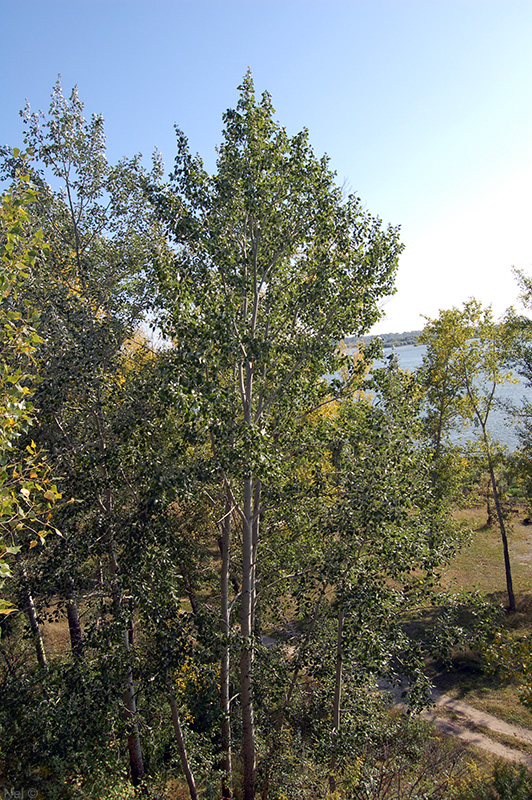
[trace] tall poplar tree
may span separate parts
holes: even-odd
[[[256,731],[254,707],[254,651],[257,632],[257,582],[268,532],[268,510],[264,499],[277,480],[294,445],[295,420],[342,391],[339,381],[328,382],[323,376],[336,373],[346,360],[337,345],[344,336],[365,333],[380,316],[378,301],[393,290],[393,279],[401,247],[397,228],[383,228],[380,219],[370,215],[355,196],[343,197],[326,157],[315,157],[306,130],[291,137],[275,120],[269,94],[256,101],[251,73],[245,74],[236,110],[228,110],[215,173],[208,175],[199,156],[191,156],[185,135],[178,130],[176,164],[169,185],[154,190],[154,199],[176,250],[172,265],[162,268],[159,325],[173,343],[175,371],[172,380],[176,400],[194,428],[210,443],[213,471],[223,489],[216,519],[226,522],[222,537],[222,572],[228,569],[227,548],[236,553],[228,520],[235,520],[233,537],[239,540],[240,573],[238,577],[240,618],[239,690],[243,737],[244,800],[252,800],[256,794]],[[227,574],[221,574],[222,617],[227,634],[229,612]]]

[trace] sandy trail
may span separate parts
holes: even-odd
[[[532,754],[528,754],[493,739],[480,731],[472,729],[471,726],[477,726],[515,739],[517,747],[519,742],[532,745],[532,730],[516,725],[511,724],[441,692],[434,691],[432,696],[435,707],[421,712],[421,717],[429,721],[439,730],[447,734],[451,735],[504,759],[521,763],[532,770]],[[438,714],[439,708],[452,712],[458,719],[449,719]]]
[[[434,706],[421,712],[420,717],[430,722],[433,726],[447,735],[451,735],[501,758],[523,764],[532,771],[532,756],[517,749],[520,743],[532,745],[532,730],[521,726],[512,724],[442,692],[435,688],[430,695]],[[393,687],[383,681],[378,683],[381,689],[389,692],[399,706],[405,707],[401,695],[406,685]],[[516,748],[497,741],[476,728],[480,728],[515,739]],[[439,709],[452,713],[454,718],[442,715]]]

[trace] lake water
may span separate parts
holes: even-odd
[[[500,404],[496,404],[490,414],[488,428],[491,435],[511,450],[515,449],[518,445],[518,440],[516,432],[516,428],[518,421],[516,415],[511,415],[502,408]],[[384,349],[385,358],[394,352],[398,359],[399,365],[402,369],[414,371],[421,365],[426,349],[426,345],[408,345],[399,347]],[[499,403],[506,403],[510,401],[516,405],[520,404],[525,397],[530,400],[532,389],[526,386],[518,374],[514,370],[514,377],[518,379],[518,383],[507,383],[497,388],[496,397]],[[475,436],[475,430],[474,426],[470,426],[457,436],[457,440],[472,440]]]

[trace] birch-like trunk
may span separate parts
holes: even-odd
[[[241,607],[241,629],[240,688],[243,734],[243,779],[244,791],[243,800],[255,800],[256,769],[254,709],[253,698],[253,603],[255,595],[253,552],[253,483],[251,478],[245,478],[243,490],[242,571]]]
[[[106,488],[103,497],[99,498],[100,506],[107,516],[108,524],[108,531],[107,542],[112,583],[111,591],[114,609],[117,617],[121,614],[123,599],[117,548],[113,530],[114,501],[110,477],[105,463],[106,447],[103,422],[101,415],[100,387],[98,387],[98,408],[92,412],[96,423],[99,447],[103,463],[102,470]],[[137,786],[145,776],[137,715],[136,698],[130,652],[132,641],[132,632],[126,627],[123,631],[123,640],[126,658],[126,672],[124,678],[124,686],[122,695],[125,715],[129,728],[128,739],[128,745],[131,781],[133,786]]]
[[[231,515],[232,505],[231,498],[227,492],[226,499],[225,512],[219,542],[221,557],[221,625],[224,644],[221,667],[220,701],[222,714],[221,734],[222,742],[222,752],[221,767],[223,772],[222,783],[222,800],[229,800],[233,797],[232,774],[232,743],[230,709],[230,610],[229,599],[231,526]]]
[[[21,579],[21,584],[24,609],[33,637],[38,663],[44,669],[48,668],[47,660],[43,638],[38,619],[35,605],[27,573],[23,562],[19,555],[16,556],[19,567]]]
[[[65,577],[66,593],[66,608],[72,654],[75,660],[83,660],[83,638],[74,583],[69,574]]]
[[[509,612],[515,612],[516,608],[511,571],[507,534],[500,501],[499,493],[496,481],[487,428],[487,424],[488,416],[496,389],[495,381],[486,407],[485,413],[482,415],[473,400],[473,394],[470,382],[466,379],[466,387],[468,395],[472,403],[475,415],[481,428],[483,440],[487,455],[488,467],[494,500],[500,531],[503,549]]]
[[[128,664],[125,679],[125,688],[123,694],[123,701],[125,712],[126,720],[130,728],[128,735],[128,745],[131,779],[132,785],[137,786],[141,782],[145,775],[137,717],[137,712],[133,673],[129,659],[130,637],[130,632],[126,629],[124,632],[124,642],[128,658]]]
[[[342,642],[345,613],[343,607],[339,611],[337,631],[336,663],[335,674],[335,688],[333,708],[333,734],[339,735],[341,723],[341,708],[342,686],[343,660],[343,649]],[[329,789],[332,794],[336,789],[336,768],[337,764],[336,741],[333,745],[333,751],[331,759],[329,778]]]
[[[171,708],[172,720],[178,746],[182,768],[188,785],[191,800],[198,800],[198,795],[194,777],[189,762],[185,744],[184,736],[180,720],[178,707],[171,688],[170,680],[168,680],[169,692],[169,700]]]
[[[126,658],[126,670],[124,678],[123,703],[125,716],[129,729],[127,740],[128,745],[131,781],[134,787],[139,784],[145,775],[137,716],[136,698],[130,652],[132,644],[132,622],[130,628],[123,628],[123,641]],[[109,548],[112,578],[113,582],[113,600],[114,608],[117,615],[121,612],[123,600],[121,588],[119,584],[119,567],[116,549],[116,544],[110,530],[109,543]]]
[[[496,482],[494,468],[487,440],[487,435],[483,429],[486,445],[489,471],[493,494],[500,531],[503,548],[505,571],[507,590],[509,612],[515,612],[516,606],[511,571],[507,533],[501,506],[498,488]]]

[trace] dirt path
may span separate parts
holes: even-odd
[[[518,746],[519,741],[532,746],[532,731],[524,727],[508,723],[490,714],[483,712],[468,704],[452,698],[444,693],[434,692],[432,697],[436,707],[422,711],[421,717],[429,721],[439,730],[447,734],[451,735],[504,759],[521,763],[532,770],[532,754],[528,754],[493,739],[488,735],[474,728],[479,727],[513,738]],[[438,714],[438,708],[451,712],[457,719],[451,719]]]
[[[431,695],[434,706],[421,712],[420,716],[441,731],[482,749],[498,757],[523,764],[532,771],[532,755],[517,749],[520,743],[532,746],[532,730],[512,724],[492,715],[477,709],[473,706],[435,689]],[[407,684],[393,687],[385,681],[379,681],[379,687],[390,694],[399,706],[404,706],[401,696]],[[515,741],[515,748],[491,738],[489,732],[506,736]],[[442,711],[453,716],[443,716]],[[479,729],[485,729],[486,733]]]

